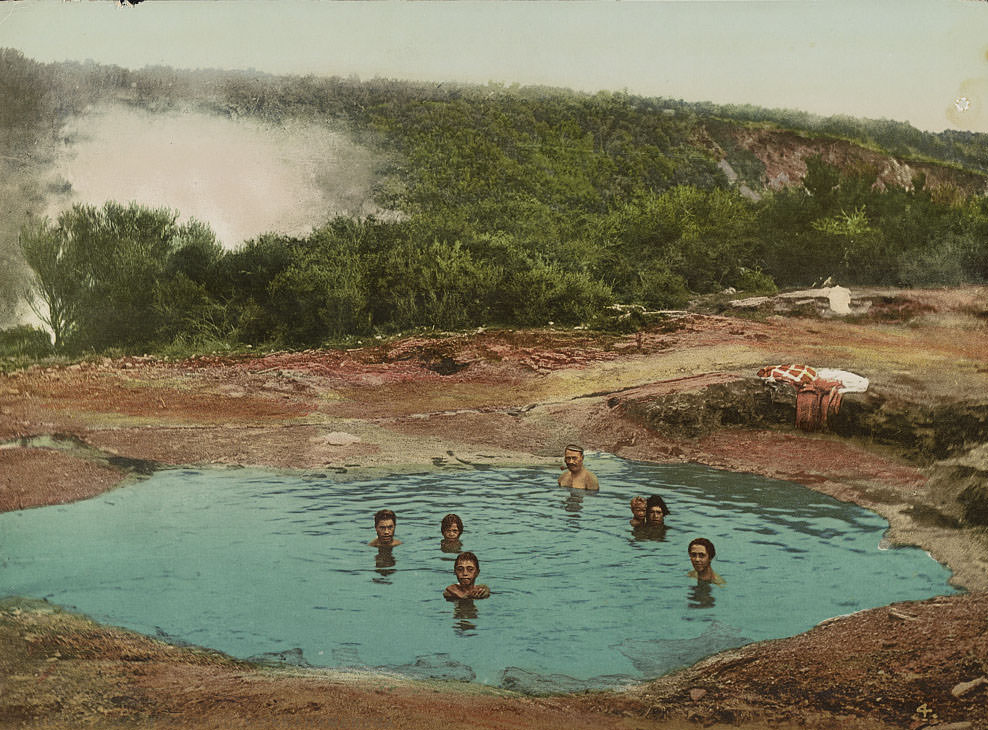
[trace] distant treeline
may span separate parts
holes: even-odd
[[[703,115],[797,126],[803,116],[811,132],[859,138],[865,144],[984,169],[984,136],[925,134],[903,124],[839,119],[819,120],[795,113],[696,105],[613,93],[587,94],[540,88],[474,87],[152,69],[138,72],[99,66],[40,66],[9,50],[0,52],[0,93],[14,92],[18,102],[0,113],[0,132],[21,144],[35,136],[56,133],[65,118],[100,100],[122,101],[155,110],[190,107],[278,124],[297,119],[332,124],[382,155],[374,197],[385,213],[373,219],[330,219],[303,238],[270,233],[225,252],[203,223],[176,224],[178,212],[110,202],[101,207],[77,206],[54,221],[31,220],[20,230],[20,247],[33,272],[35,301],[44,303],[59,348],[70,352],[214,347],[218,343],[316,346],[341,337],[427,326],[449,329],[483,325],[572,324],[591,321],[611,302],[638,303],[654,308],[681,307],[691,296],[725,289],[764,292],[832,277],[844,284],[955,284],[988,280],[988,202],[984,197],[930,192],[919,175],[908,188],[877,189],[875,169],[837,169],[811,157],[803,185],[749,199],[731,186],[713,158],[693,139]]]

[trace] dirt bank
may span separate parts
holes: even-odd
[[[441,469],[473,464],[554,463],[569,440],[638,460],[698,462],[795,481],[875,510],[890,520],[892,540],[922,546],[953,569],[956,582],[972,591],[988,590],[988,542],[980,518],[983,463],[980,452],[988,393],[984,289],[898,293],[852,321],[815,317],[691,314],[672,318],[636,338],[553,331],[503,331],[407,338],[346,351],[278,353],[257,357],[200,357],[180,362],[127,358],[21,371],[0,377],[0,451],[0,509],[8,510],[85,498],[120,483],[148,464],[244,464],[308,470]],[[985,725],[983,687],[953,698],[953,685],[988,673],[984,642],[986,594],[974,593],[856,615],[798,637],[754,645],[630,692],[536,700],[492,691],[318,673],[294,675],[251,667],[205,652],[176,648],[31,604],[6,606],[0,616],[0,724],[46,727],[169,725],[185,727],[665,727],[722,722],[767,726],[921,727],[923,702],[944,719]],[[758,366],[793,361],[852,370],[872,379],[869,395],[847,398],[834,432],[806,434],[792,428],[792,404],[785,393],[771,393],[752,376]]]

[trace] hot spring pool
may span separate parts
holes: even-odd
[[[110,624],[247,658],[264,655],[317,666],[376,669],[414,676],[472,680],[536,693],[613,686],[656,676],[728,647],[801,632],[826,618],[896,601],[950,593],[949,572],[920,549],[882,549],[884,519],[791,483],[694,466],[647,465],[591,453],[586,464],[600,476],[601,493],[582,493],[556,487],[557,468],[458,470],[341,482],[328,475],[292,476],[249,469],[160,471],[145,481],[80,503],[0,514],[0,594],[45,598]],[[466,525],[461,548],[477,553],[492,598],[470,604],[447,603],[440,593],[453,581],[453,554],[441,551],[440,520],[448,511],[458,513]],[[671,510],[663,540],[635,537],[628,523],[632,495],[662,494]],[[718,552],[713,564],[727,586],[700,585],[688,578],[687,542],[698,535],[712,539]],[[396,511],[398,545],[389,556],[366,544],[375,537],[372,514],[385,506]]]

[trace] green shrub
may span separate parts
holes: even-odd
[[[973,256],[975,247],[969,238],[948,233],[931,248],[904,252],[898,258],[898,278],[903,285],[912,287],[927,286],[954,286],[974,281],[977,275],[970,269],[968,262]]]
[[[525,325],[543,326],[551,322],[557,324],[578,324],[588,321],[612,301],[611,291],[606,285],[583,272],[566,271],[558,264],[539,263],[527,270],[518,272],[506,283],[505,291],[510,294],[511,303],[507,321]]]
[[[746,293],[756,295],[771,295],[777,293],[778,289],[773,278],[759,269],[752,269],[741,266],[739,275],[734,284],[735,288]]]
[[[654,263],[641,272],[632,290],[632,294],[636,302],[651,308],[662,309],[675,309],[684,307],[691,296],[684,279],[679,275],[671,272],[665,264],[659,263]]]
[[[33,359],[41,359],[52,355],[54,351],[49,333],[45,330],[28,325],[21,325],[10,328],[0,330],[0,357],[23,357]]]

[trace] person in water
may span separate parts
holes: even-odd
[[[641,496],[635,496],[630,500],[630,505],[633,516],[629,522],[632,527],[640,527],[644,525],[646,520],[646,499]]]
[[[577,489],[598,490],[600,486],[595,475],[583,466],[584,450],[580,445],[570,444],[564,448],[564,470],[558,479],[559,486]]]
[[[688,552],[693,568],[688,574],[690,578],[695,578],[699,581],[719,585],[727,584],[711,567],[711,562],[716,554],[715,546],[708,538],[696,538],[689,543]]]
[[[369,543],[370,546],[379,547],[389,547],[399,545],[402,543],[394,537],[396,528],[396,516],[394,512],[388,509],[383,509],[374,514],[374,524],[377,537]]]
[[[463,531],[463,522],[459,516],[451,513],[446,515],[441,522],[441,533],[443,538],[441,544],[441,549],[445,552],[459,552],[461,548],[460,537]]]
[[[671,513],[662,497],[658,495],[650,495],[646,501],[645,508],[645,518],[644,525],[648,527],[665,527],[664,517]]]
[[[479,560],[473,552],[463,552],[458,555],[454,563],[454,571],[458,582],[445,588],[443,594],[448,601],[471,599],[484,599],[490,597],[490,590],[488,586],[474,583],[479,575]]]

